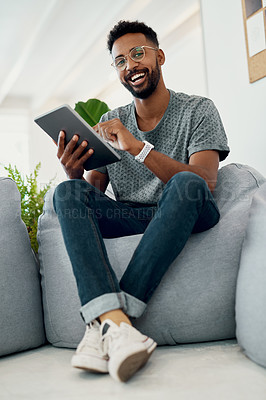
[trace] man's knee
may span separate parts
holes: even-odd
[[[72,179],[74,180],[68,180],[60,183],[55,189],[54,193],[54,197],[55,201],[68,201],[71,196],[76,193],[80,191],[81,186],[80,184],[81,180],[76,180]]]
[[[183,200],[194,201],[201,200],[209,197],[208,188],[206,181],[198,175],[194,173],[187,171],[183,171],[176,174],[168,181],[167,186],[169,186],[173,196],[177,196],[178,200],[185,201]]]
[[[53,198],[55,209],[60,206],[69,205],[70,201],[72,203],[76,201],[80,201],[84,192],[84,190],[89,193],[89,189],[93,190],[94,187],[87,182],[83,180],[78,179],[74,179],[72,180],[68,180],[60,183],[55,189]]]

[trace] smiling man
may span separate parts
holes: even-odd
[[[225,159],[229,151],[226,137],[220,117],[212,101],[206,98],[177,93],[165,87],[161,69],[165,61],[164,52],[160,49],[156,33],[144,23],[120,21],[111,31],[108,37],[108,47],[113,60],[112,65],[116,70],[120,81],[133,97],[133,103],[108,112],[94,128],[106,140],[121,154],[121,161],[89,172],[84,178],[83,164],[92,155],[90,150],[83,156],[83,143],[76,149],[77,135],[65,147],[63,131],[59,134],[58,157],[69,178],[55,189],[54,203],[77,284],[81,305],[81,314],[87,325],[85,334],[72,359],[72,366],[90,371],[108,373],[116,380],[127,381],[149,358],[156,346],[154,340],[142,334],[132,326],[132,322],[146,311],[147,304],[168,268],[181,251],[191,234],[212,228],[219,220],[219,212],[212,195],[216,183],[219,161]],[[109,261],[103,239],[131,235],[144,233],[120,281],[116,276]],[[111,199],[104,194],[109,181],[112,185],[116,200]]]

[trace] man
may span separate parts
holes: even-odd
[[[219,221],[219,212],[211,193],[215,187],[219,162],[227,156],[229,150],[225,133],[216,108],[209,99],[177,93],[167,89],[164,83],[161,68],[165,61],[165,55],[159,47],[156,33],[144,23],[121,21],[112,29],[108,37],[108,47],[120,81],[133,95],[133,103],[118,108],[104,115],[94,129],[120,153],[122,161],[89,172],[84,179],[83,163],[93,154],[92,149],[82,156],[86,142],[75,148],[78,137],[74,136],[66,147],[64,143],[64,132],[60,132],[58,146],[58,156],[70,180],[60,184],[55,191],[54,203],[76,280],[81,303],[81,314],[87,325],[85,335],[72,359],[72,366],[92,371],[107,373],[118,381],[126,381],[146,362],[156,346],[155,342],[132,327],[131,320],[142,316],[148,302],[168,268],[183,248],[191,233],[204,231],[214,226]],[[102,239],[144,233],[142,238],[120,281],[116,277],[108,258]],[[116,197],[116,202],[104,194],[110,181]]]

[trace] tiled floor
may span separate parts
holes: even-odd
[[[109,375],[94,375],[72,368],[69,363],[74,350],[53,348],[49,345],[39,349],[5,357],[0,360],[0,400],[25,400],[83,400],[87,399],[142,400],[150,399],[155,400],[209,400],[266,400],[266,369],[257,365],[244,356],[235,341],[220,342],[170,347],[158,347],[147,365],[125,384],[115,382]]]

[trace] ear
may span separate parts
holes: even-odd
[[[165,55],[162,49],[158,49],[157,55],[158,59],[159,65],[163,65],[165,62]]]

